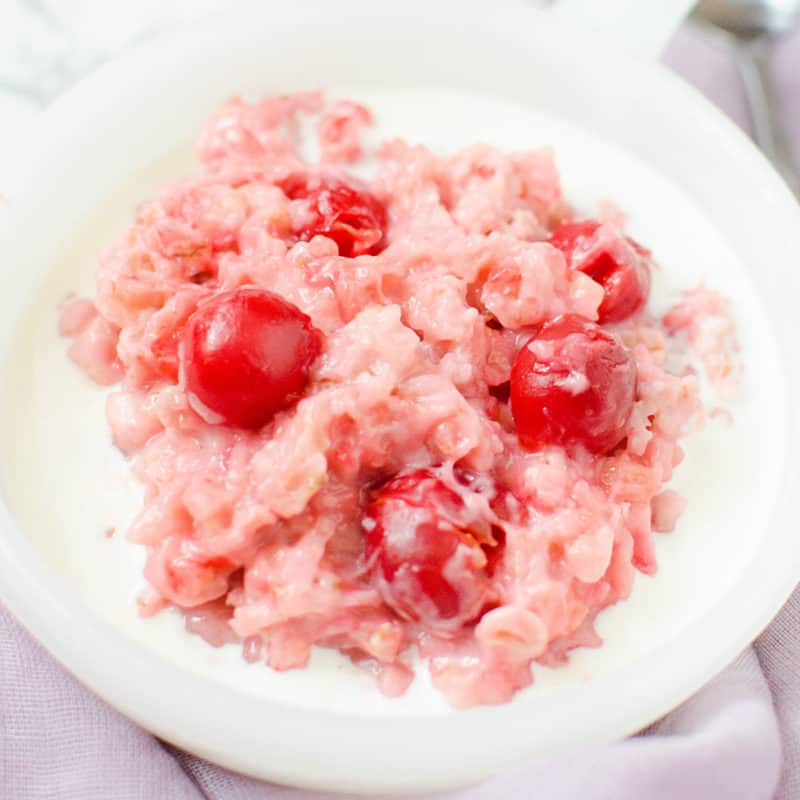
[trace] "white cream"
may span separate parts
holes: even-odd
[[[552,145],[555,149],[567,199],[588,212],[610,199],[628,213],[630,232],[654,251],[662,270],[653,277],[653,305],[662,311],[677,298],[677,291],[704,282],[732,298],[746,368],[741,398],[733,409],[733,427],[719,417],[687,442],[687,457],[673,484],[690,502],[674,533],[657,536],[658,577],[638,576],[631,600],[603,613],[597,626],[605,647],[575,652],[568,667],[556,670],[534,667],[536,683],[513,700],[518,703],[557,684],[587,680],[648,652],[704,613],[732,584],[752,555],[778,475],[771,454],[782,434],[781,423],[769,410],[778,361],[769,350],[765,317],[754,302],[743,267],[696,205],[647,166],[617,149],[553,118],[485,97],[437,92],[341,91],[372,107],[379,126],[369,134],[369,142],[396,135],[446,151],[481,141],[509,150]],[[19,335],[19,343],[4,380],[15,387],[13,405],[0,424],[6,454],[9,504],[40,550],[91,608],[126,634],[175,663],[251,693],[302,705],[391,713],[448,710],[441,695],[432,689],[423,669],[406,696],[391,701],[380,695],[371,678],[331,651],[316,650],[309,669],[278,674],[261,665],[246,665],[237,646],[215,649],[183,631],[182,619],[171,611],[145,621],[138,617],[134,598],[142,585],[143,550],[125,541],[124,531],[139,506],[140,492],[122,455],[112,447],[104,415],[104,391],[94,386],[65,358],[66,344],[56,333],[57,305],[70,291],[91,294],[97,253],[126,227],[138,202],[152,195],[156,186],[191,169],[188,149],[136,176],[113,197],[104,202],[52,271]],[[111,525],[117,530],[112,538],[104,535]]]

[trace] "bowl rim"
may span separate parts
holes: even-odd
[[[3,502],[0,509],[0,598],[19,621],[78,679],[127,716],[171,742],[230,767],[253,774],[259,768],[242,744],[255,730],[253,708],[255,703],[276,729],[309,739],[310,752],[330,747],[327,777],[305,777],[287,762],[270,770],[275,779],[312,789],[329,789],[335,784],[355,793],[364,789],[358,780],[336,771],[335,759],[350,750],[373,754],[376,740],[402,754],[422,723],[429,740],[447,741],[454,755],[475,731],[509,731],[529,739],[538,728],[526,706],[507,705],[475,708],[453,714],[393,716],[389,725],[385,716],[300,708],[253,697],[186,671],[141,648],[98,617],[71,594],[35,550]],[[769,539],[774,548],[762,548],[754,557],[751,572],[762,580],[744,592],[738,581],[703,618],[679,633],[672,643],[587,686],[558,687],[539,701],[551,723],[564,692],[591,711],[592,725],[585,733],[564,722],[551,732],[555,745],[603,743],[636,732],[685,700],[725,666],[766,626],[788,597],[800,577],[800,549],[791,547],[788,534]],[[775,209],[788,249],[800,255],[800,210],[786,187],[743,133],[697,92],[659,65],[640,62],[621,53],[612,57],[624,69],[636,68],[637,76],[673,104],[689,110],[700,135],[717,137],[728,158],[735,158],[740,171],[761,188],[761,200]],[[85,109],[114,99],[142,62],[169,64],[176,52],[196,45],[220,26],[218,16],[179,33],[145,44],[98,69],[61,97],[41,115],[18,179],[23,198],[27,179],[37,170],[36,153],[46,150],[48,139]],[[496,8],[491,21],[469,4],[463,10],[462,23],[502,27],[528,20],[532,9]],[[709,659],[701,646],[723,618],[737,617],[739,635],[718,646]],[[774,529],[778,505],[790,507],[792,490],[798,484],[798,467],[786,460],[784,479],[769,528]],[[791,372],[784,398],[795,409],[798,395],[798,369],[787,357],[791,342],[781,341],[784,368]],[[543,18],[548,35],[578,39],[593,52],[600,53],[600,45]],[[663,651],[680,646],[684,654],[680,676],[674,674]],[[243,8],[226,21],[232,30],[243,28],[254,9]],[[362,18],[382,13],[351,0],[345,0]],[[208,740],[208,733],[216,729],[226,732],[226,750]],[[796,417],[786,443],[800,444],[800,424]],[[25,213],[12,205],[0,233],[12,230],[14,214]],[[405,10],[432,12],[422,1],[411,0]],[[335,13],[322,3],[305,3],[322,15]],[[615,703],[623,686],[628,700],[624,709]],[[121,683],[114,677],[123,663],[126,680]],[[233,731],[244,720],[250,720],[240,733]],[[453,787],[448,781],[429,788]],[[151,681],[161,688],[154,693]]]

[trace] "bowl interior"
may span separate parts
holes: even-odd
[[[671,641],[676,633],[703,615],[745,571],[764,531],[762,509],[773,503],[781,457],[783,420],[769,413],[774,389],[781,382],[777,359],[756,356],[770,350],[767,320],[754,298],[744,267],[697,206],[659,174],[620,149],[544,113],[485,96],[432,89],[371,91],[356,88],[340,92],[368,103],[379,121],[369,137],[375,143],[396,134],[446,152],[482,140],[509,149],[555,144],[567,198],[590,215],[609,196],[631,211],[628,222],[631,233],[657,253],[660,266],[654,277],[652,304],[661,311],[680,296],[680,290],[703,281],[731,295],[739,325],[743,360],[751,365],[743,377],[742,396],[731,406],[733,425],[724,415],[708,418],[705,430],[686,441],[687,456],[673,484],[690,502],[675,534],[658,537],[659,575],[639,578],[633,598],[601,615],[597,628],[607,644],[601,649],[576,651],[566,668],[535,667],[536,683],[514,702],[532,702],[555,687],[596,679]],[[274,701],[347,713],[353,710],[382,714],[447,713],[448,707],[422,670],[411,691],[398,700],[377,693],[371,677],[331,650],[316,650],[309,669],[277,673],[244,662],[237,644],[214,649],[184,632],[181,616],[169,612],[147,620],[138,617],[135,600],[142,583],[144,549],[125,541],[124,533],[141,504],[141,492],[125,459],[111,444],[103,406],[107,392],[91,385],[65,356],[65,343],[55,331],[59,303],[71,290],[92,296],[97,255],[129,222],[136,206],[166,180],[197,170],[186,147],[141,171],[98,207],[81,226],[41,287],[15,345],[6,380],[16,387],[4,428],[9,456],[6,485],[14,514],[35,545],[88,607],[141,644],[181,667]],[[730,452],[751,453],[770,448],[769,467],[752,476],[751,458],[730,459]],[[725,503],[730,494],[748,499],[745,503]],[[710,408],[717,402],[711,389],[705,387]],[[752,423],[767,418],[767,426]]]

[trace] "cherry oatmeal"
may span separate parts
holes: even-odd
[[[654,531],[672,531],[686,503],[666,486],[683,455],[679,441],[705,418],[690,350],[729,391],[736,379],[735,334],[723,297],[699,286],[660,319],[648,307],[654,254],[624,232],[620,214],[589,218],[567,205],[550,150],[504,153],[483,144],[447,156],[394,139],[365,154],[360,135],[373,119],[365,106],[309,93],[248,103],[235,98],[212,117],[197,144],[203,174],[171,184],[138,210],[133,226],[101,256],[95,300],[71,299],[62,308],[60,331],[72,339],[68,354],[98,385],[113,386],[105,407],[112,438],[145,488],[144,504],[127,535],[148,550],[140,612],[150,616],[172,606],[185,614],[187,628],[216,646],[240,642],[245,658],[282,670],[305,667],[313,645],[334,648],[371,673],[387,695],[405,692],[420,657],[454,706],[505,702],[532,681],[532,663],[561,664],[571,648],[600,644],[593,625],[599,612],[630,594],[635,572],[655,572]],[[301,117],[316,117],[319,162],[301,159]],[[366,154],[379,164],[368,181],[354,175]]]

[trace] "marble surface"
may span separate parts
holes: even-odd
[[[236,4],[234,0],[0,0],[0,192],[7,172],[8,157],[22,140],[29,125],[34,124],[38,113],[59,94],[88,72],[125,48],[156,33],[163,33],[204,15]]]

